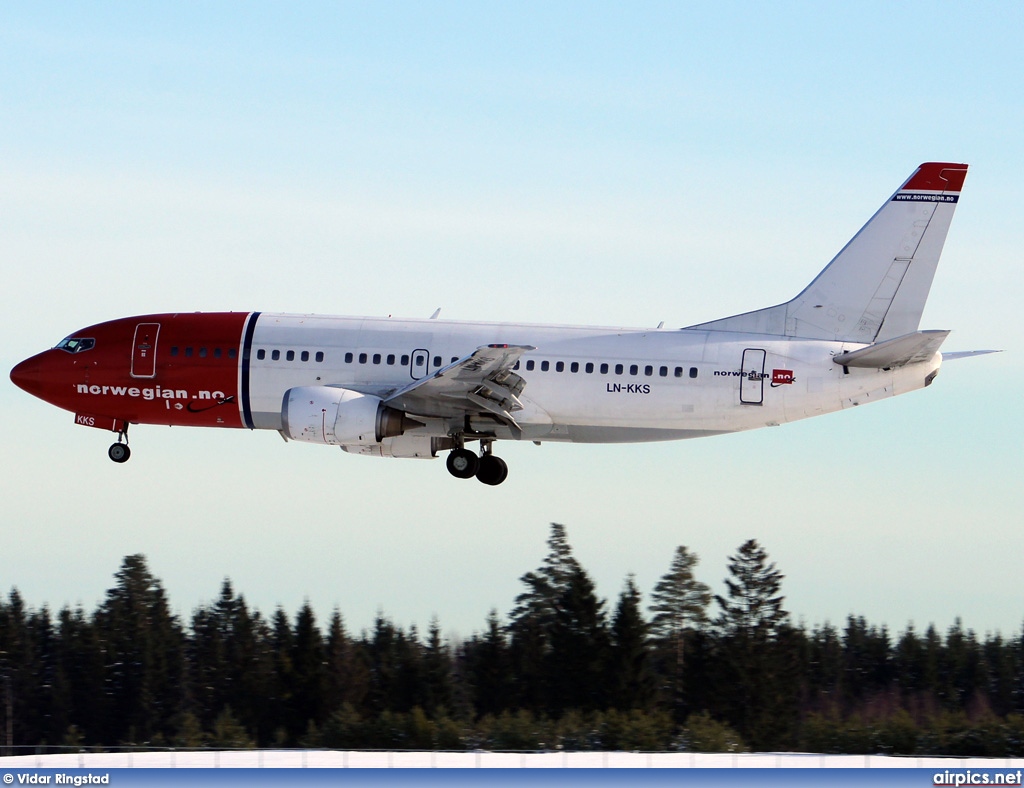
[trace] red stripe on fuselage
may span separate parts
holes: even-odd
[[[72,354],[56,348],[37,355],[38,379],[31,393],[59,407],[78,413],[100,414],[129,422],[187,426],[243,427],[239,407],[239,374],[246,313],[175,313],[124,318],[91,326],[71,335],[95,340],[95,346],[86,351]],[[145,336],[136,330],[140,324],[159,324],[158,338],[153,330]],[[138,376],[140,354],[155,365],[145,367],[146,377]]]

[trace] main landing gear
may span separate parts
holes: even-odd
[[[113,461],[120,464],[125,462],[131,457],[131,451],[128,445],[127,434],[128,430],[126,424],[125,428],[118,433],[118,441],[110,446],[108,450],[108,457]]]
[[[452,450],[448,456],[446,463],[448,471],[457,478],[467,479],[475,476],[482,483],[493,486],[500,484],[507,478],[508,472],[507,464],[500,458],[491,453],[491,441],[482,441],[482,452],[479,457],[471,451],[463,447]]]

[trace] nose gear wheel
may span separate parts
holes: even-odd
[[[113,461],[120,464],[125,462],[131,457],[131,451],[128,445],[127,436],[127,424],[125,421],[125,428],[118,433],[118,441],[110,446],[108,450],[108,457]]]

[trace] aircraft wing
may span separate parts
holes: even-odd
[[[937,351],[950,332],[941,330],[929,330],[916,332],[873,344],[866,347],[836,355],[833,359],[835,363],[846,366],[885,369],[901,367],[910,364],[927,360]]]
[[[385,405],[413,415],[438,418],[448,418],[472,415],[487,415],[495,417],[516,431],[521,431],[513,416],[515,412],[524,409],[518,397],[525,385],[523,378],[514,372],[513,368],[524,353],[536,349],[528,345],[502,345],[484,345],[470,354],[420,380],[416,381],[384,398]]]

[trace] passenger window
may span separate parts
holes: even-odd
[[[564,370],[564,362],[560,361],[559,360],[556,364],[556,371],[559,372],[563,372]]]
[[[353,353],[349,352],[347,352],[344,357],[345,364],[346,363],[352,363],[354,359],[354,357]]]
[[[529,371],[533,371],[535,367],[535,363],[534,360],[528,360],[526,363],[526,370]]]
[[[644,372],[645,376],[652,376],[653,374],[653,366],[649,365],[648,364],[645,368]]]
[[[186,347],[185,350],[185,357],[187,358],[191,358],[193,354],[193,348],[191,347]]]
[[[368,357],[366,353],[360,353],[358,359],[359,363],[362,364],[366,364],[367,362]]]
[[[274,349],[271,354],[271,360],[276,361],[280,360],[280,352],[278,349]]]
[[[680,378],[683,376],[683,369],[684,368],[676,366],[674,372],[675,377]]]
[[[386,360],[387,365],[394,365],[396,360],[396,358],[394,354],[388,354]]]
[[[592,374],[594,370],[594,364],[591,362],[587,362],[585,366],[585,372],[588,374]]]
[[[634,376],[638,374],[638,365],[634,364],[630,366],[630,375],[634,375]]]
[[[236,359],[237,357],[237,349],[231,347],[228,351],[228,355],[229,359]]]
[[[606,363],[601,363],[600,368],[600,374],[605,375],[603,374],[608,374],[609,369],[609,365]]]
[[[408,365],[410,361],[410,359],[409,355],[402,355],[401,358],[400,362],[403,367]]]
[[[549,370],[549,361],[545,360],[541,362],[541,371],[545,371],[545,372]]]
[[[435,368],[439,368],[442,364],[442,360],[441,356],[435,356],[433,362],[433,364]]]
[[[616,364],[615,367],[615,374],[618,375],[622,375],[624,370],[624,368],[623,364]]]
[[[289,361],[294,361],[295,357],[295,353],[294,350],[288,350],[286,354],[286,360]]]
[[[518,359],[512,369],[516,370],[520,369],[521,363],[520,359],[519,361]]]
[[[456,356],[452,356],[451,359],[450,363],[454,363],[458,361],[458,357]]]
[[[174,357],[178,355],[179,349],[177,346],[172,346],[170,349],[170,356]]]
[[[662,377],[667,377],[668,375],[668,368],[665,366],[661,366],[659,369],[659,375]]]
[[[199,350],[199,357],[202,358],[206,358],[207,356],[207,348],[203,347],[202,346]]]
[[[381,363],[382,358],[381,354],[377,353],[373,355],[372,360],[373,364],[378,365]]]
[[[214,358],[219,360],[222,356],[222,352],[221,348],[215,348],[214,351]]]
[[[309,360],[309,351],[308,351],[303,350],[301,354],[300,358],[302,362],[308,362]]]
[[[695,367],[691,367],[689,370],[689,377],[694,379],[697,378],[698,374],[698,369]]]
[[[266,356],[266,352],[265,349],[260,348],[257,352],[257,359],[260,360],[264,360]]]
[[[315,358],[316,362],[320,363],[324,361],[324,354],[322,351],[318,351],[315,356]]]
[[[415,357],[415,365],[418,367],[423,367],[426,361],[426,357],[422,355],[417,354]]]
[[[573,373],[578,373],[579,369],[579,363],[577,362],[572,362],[570,366],[570,371]]]

